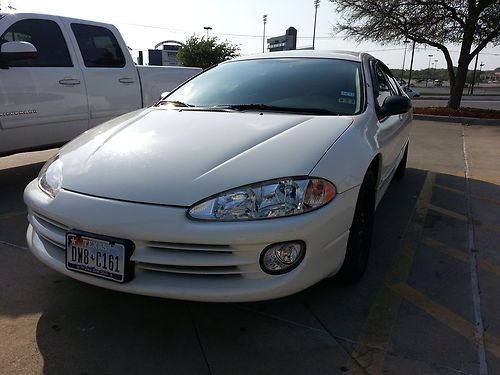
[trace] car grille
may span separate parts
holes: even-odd
[[[239,248],[228,245],[214,245],[175,243],[140,241],[131,239],[135,244],[135,250],[130,259],[135,263],[136,270],[147,272],[175,274],[181,277],[186,275],[205,277],[209,276],[228,277],[253,277],[250,275],[260,272],[260,267],[254,249]],[[29,220],[34,229],[46,247],[50,248],[52,255],[64,260],[64,255],[66,239],[66,233],[71,229],[64,225],[35,212],[30,212]],[[61,254],[55,254],[59,249]]]
[[[207,245],[151,242],[147,242],[142,246],[138,247],[132,256],[132,260],[136,262],[136,267],[151,271],[181,274],[202,275],[240,275],[251,272],[256,261],[249,256],[245,256],[228,245]]]
[[[42,239],[63,250],[65,249],[66,237],[66,233],[70,228],[64,225],[53,220],[47,218],[35,212],[31,212],[31,215],[29,215],[29,220],[34,229],[37,233]]]

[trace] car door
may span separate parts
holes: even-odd
[[[141,90],[137,70],[125,46],[118,41],[114,34],[118,35],[116,29],[110,25],[106,27],[99,24],[83,23],[74,21],[68,25],[79,48],[81,62],[87,89],[90,113],[90,127],[94,126],[130,111],[141,108],[142,104]]]
[[[26,18],[19,16],[13,16],[14,22],[0,30],[0,42],[23,41],[33,44],[37,50],[37,58],[9,62],[8,67],[0,70],[0,152],[64,142],[87,130],[89,118],[85,86],[82,73],[75,61],[74,52],[68,46],[68,41],[63,33],[59,19],[55,17],[50,19],[31,15]]]
[[[375,105],[378,119],[377,126],[377,138],[382,156],[382,166],[381,183],[382,185],[389,180],[391,173],[395,170],[401,151],[401,138],[404,132],[405,126],[404,115],[382,116],[380,110],[383,105],[386,98],[396,95],[402,95],[398,85],[392,77],[388,68],[379,61],[372,61],[371,68],[375,101]]]

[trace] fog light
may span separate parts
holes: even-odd
[[[261,267],[266,273],[273,274],[282,274],[290,271],[299,265],[303,259],[305,254],[305,244],[301,241],[293,241],[281,243],[271,245],[265,248],[261,254],[260,261]]]

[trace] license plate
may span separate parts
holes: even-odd
[[[133,250],[133,244],[125,240],[118,240],[107,238],[98,238],[79,233],[69,232],[66,236],[66,269],[74,271],[89,274],[106,279],[121,283],[128,281],[133,277],[133,265],[130,260],[131,253]]]

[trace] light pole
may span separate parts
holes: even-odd
[[[479,74],[477,88],[481,87],[479,86],[480,84],[480,76],[482,68],[485,65],[482,61],[480,64]]]
[[[266,13],[264,16],[263,14],[263,34],[262,49],[263,54],[265,51],[265,32],[267,20],[268,17]]]
[[[212,27],[209,26],[205,26],[204,28],[206,31],[207,35],[207,39],[208,41],[209,34],[209,30],[212,30]]]
[[[473,95],[475,83],[476,69],[477,71],[478,60],[479,54],[476,55],[474,70],[473,73],[471,88],[470,91],[470,95]]]
[[[428,68],[427,74],[429,77],[430,72],[431,58],[434,56],[431,54],[428,55],[429,59]],[[426,81],[426,87],[428,86],[428,82],[429,78],[427,78]]]
[[[313,35],[312,48],[314,51],[315,47],[315,40],[316,28],[317,14],[318,8],[320,4],[320,0],[314,0],[315,14],[314,20]]]
[[[410,40],[406,39],[403,42],[405,46],[404,52],[403,63],[401,76],[401,80],[400,81],[402,82],[404,78],[405,61],[407,49],[407,44],[410,43]]]

